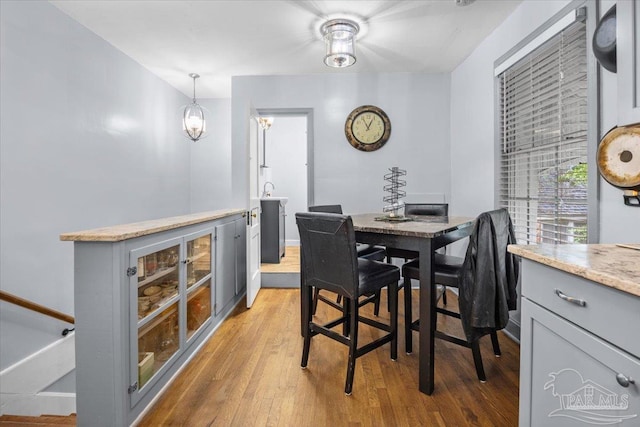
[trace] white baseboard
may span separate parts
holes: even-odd
[[[56,415],[67,416],[76,412],[76,393],[62,393],[42,392],[34,394],[16,394],[0,393],[0,415],[32,416],[49,415]]]
[[[51,415],[68,415],[76,411],[75,393],[59,393],[42,391],[75,369],[75,334],[71,333],[66,337],[55,342],[0,372],[0,415],[40,416],[44,414]]]

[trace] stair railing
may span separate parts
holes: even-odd
[[[74,317],[68,315],[36,303],[19,297],[1,290],[0,291],[0,300],[8,302],[19,306],[62,321],[74,325],[75,321]],[[66,328],[61,332],[64,337],[76,328]]]

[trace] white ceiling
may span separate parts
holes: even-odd
[[[479,0],[466,7],[457,6],[454,0],[352,0],[348,1],[326,0],[295,1],[291,0],[236,0],[180,1],[158,0],[51,0],[54,5],[180,91],[191,97],[194,85],[188,74],[194,72],[201,76],[197,83],[197,98],[227,98],[231,96],[231,76],[334,73],[423,72],[447,72],[452,70],[520,4],[522,0]],[[325,20],[336,17],[349,17],[363,24],[357,43],[357,64],[347,69],[333,69],[323,65],[324,45],[319,35],[319,27]]]

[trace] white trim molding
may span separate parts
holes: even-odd
[[[75,369],[75,334],[71,333],[66,337],[55,342],[0,372],[0,414],[29,416],[52,415],[68,415],[76,412],[76,393],[45,392],[46,388]]]

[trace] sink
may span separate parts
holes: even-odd
[[[261,197],[260,201],[279,200],[283,205],[286,204],[288,201],[288,197],[268,196],[270,197]]]

